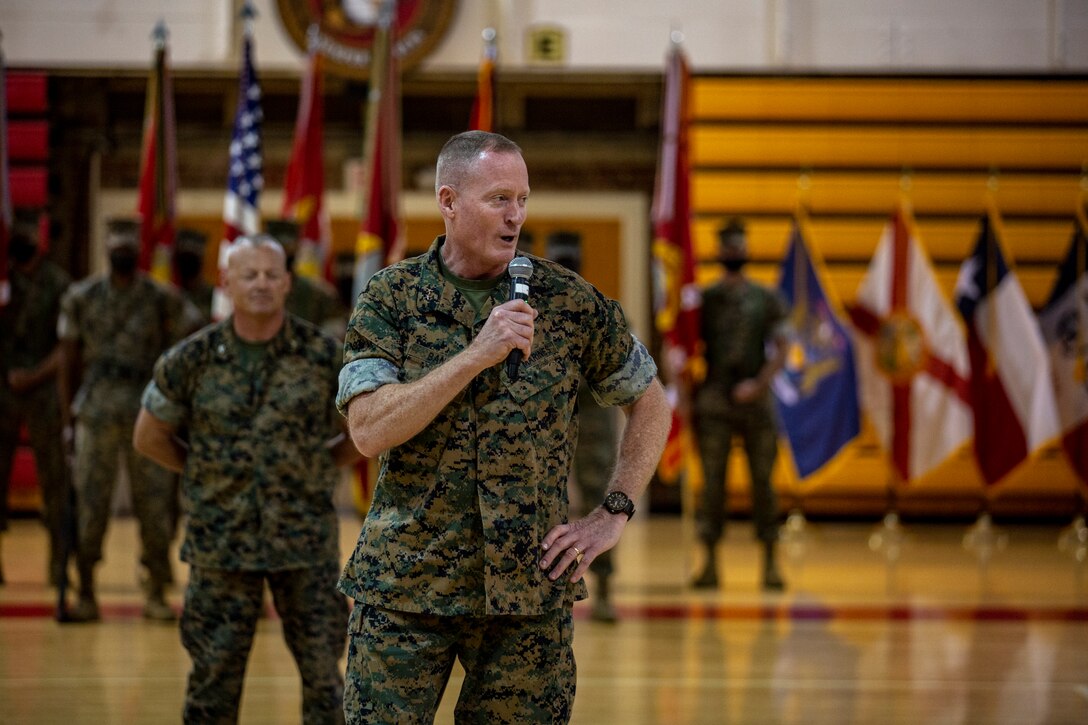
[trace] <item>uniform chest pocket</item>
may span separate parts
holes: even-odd
[[[554,347],[546,346],[534,350],[530,358],[521,362],[517,379],[508,383],[509,392],[512,398],[519,403],[523,403],[549,389],[568,378],[568,370],[564,359],[558,354]],[[505,366],[502,375],[506,379]]]

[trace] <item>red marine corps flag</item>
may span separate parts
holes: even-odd
[[[158,282],[168,284],[174,281],[172,260],[175,237],[175,200],[177,187],[176,132],[172,81],[169,66],[166,25],[160,20],[154,31],[155,60],[148,84],[142,146],[138,209],[140,224],[140,248],[138,266]]]
[[[667,61],[662,116],[662,130],[652,215],[654,233],[653,252],[653,271],[655,326],[662,338],[668,394],[673,410],[672,425],[664,453],[658,467],[658,474],[663,482],[677,482],[691,446],[686,402],[692,385],[700,381],[704,371],[702,365],[699,314],[701,299],[695,280],[695,268],[691,237],[688,144],[688,107],[690,72],[686,59],[678,43],[674,43]]]
[[[353,300],[358,297],[373,274],[385,266],[402,258],[404,245],[400,209],[401,158],[400,145],[400,79],[399,64],[393,50],[392,40],[396,37],[396,1],[383,0],[370,69],[371,74],[364,145],[364,161],[361,217],[355,252],[355,271],[353,285]],[[356,464],[353,498],[361,515],[368,510],[377,476],[377,460],[364,458]]]
[[[323,140],[324,112],[323,85],[323,57],[315,50],[311,41],[307,70],[302,79],[293,145],[285,176],[282,216],[298,223],[300,240],[293,272],[303,276],[331,280],[332,274],[329,226],[323,207],[324,183]]]
[[[8,248],[13,222],[13,209],[10,185],[10,175],[8,149],[7,110],[7,76],[6,65],[2,49],[0,47],[0,307],[8,305],[11,298],[11,291],[9,275]]]
[[[396,3],[391,0],[383,0],[370,69],[371,73],[363,154],[362,208],[359,232],[356,241],[353,299],[358,297],[369,279],[375,272],[403,256],[403,243],[399,196],[401,179],[400,122],[400,88],[399,65],[391,42],[396,36]]]

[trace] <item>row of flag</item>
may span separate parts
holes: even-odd
[[[402,255],[399,216],[400,125],[399,120],[399,71],[391,40],[396,35],[395,3],[385,2],[375,39],[363,153],[364,167],[354,289],[359,290],[371,273]],[[175,281],[171,263],[176,222],[177,165],[175,123],[167,32],[162,22],[155,30],[155,57],[148,84],[137,210],[141,228],[140,267],[164,284]],[[323,61],[312,41],[301,86],[292,150],[285,176],[281,215],[299,224],[300,238],[294,273],[311,277],[333,278],[329,216],[323,206],[324,186],[323,138],[324,134]],[[229,163],[223,215],[223,233],[219,248],[219,269],[223,268],[227,252],[236,237],[261,232],[260,197],[264,184],[263,168],[261,87],[254,61],[253,25],[256,14],[248,1],[242,6],[243,32],[238,98],[229,151]],[[213,317],[220,319],[230,314],[230,302],[218,286],[213,297]]]
[[[887,222],[851,310],[844,310],[827,283],[824,265],[810,239],[806,217],[796,215],[777,287],[790,307],[790,338],[786,364],[772,385],[784,437],[801,480],[833,464],[860,432],[864,410],[889,461],[892,488],[922,478],[972,441],[979,472],[988,487],[1000,482],[1043,447],[1059,438],[1081,483],[1088,486],[1088,381],[1085,364],[1088,328],[1088,276],[1085,211],[1078,211],[1070,246],[1045,309],[1036,317],[1003,250],[1000,214],[992,208],[982,217],[974,250],[961,266],[952,303],[945,299],[906,203]],[[686,410],[691,388],[700,381],[699,297],[691,239],[685,111],[690,77],[682,50],[674,44],[667,62],[661,143],[653,213],[654,239],[655,324],[660,333],[674,419],[658,477],[674,482],[681,474],[692,449]]]
[[[403,255],[403,226],[400,220],[400,104],[399,65],[393,49],[397,29],[395,1],[384,0],[372,50],[363,152],[360,216],[355,252],[353,292],[357,296],[371,275]],[[293,273],[314,278],[333,279],[330,220],[324,207],[324,131],[323,58],[316,48],[316,28],[311,29],[305,74],[302,78],[292,149],[285,175],[281,216],[298,223],[300,235]],[[176,147],[173,102],[165,27],[160,24],[155,35],[155,63],[149,80],[137,211],[142,225],[140,267],[165,284],[174,281],[171,262],[175,228],[174,200],[177,189]],[[218,263],[220,282],[213,291],[212,315],[221,320],[231,313],[230,301],[221,285],[229,247],[239,236],[261,232],[260,195],[264,187],[261,88],[254,62],[253,24],[256,14],[248,1],[242,7],[243,32],[238,97],[229,150],[229,162]],[[360,515],[368,508],[377,474],[375,462],[363,458],[353,470],[352,497]]]

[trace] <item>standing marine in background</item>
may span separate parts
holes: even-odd
[[[302,677],[303,723],[342,722],[343,679],[337,664],[346,646],[347,600],[334,589],[340,566],[338,524],[332,496],[338,479],[336,466],[353,463],[359,456],[334,405],[343,350],[339,341],[287,313],[284,305],[290,284],[283,250],[270,236],[239,237],[229,251],[224,282],[234,310],[230,317],[206,327],[164,353],[146,390],[133,437],[137,450],[182,476],[182,490],[189,516],[180,558],[191,566],[180,628],[182,642],[192,659],[183,716],[184,723],[237,722],[245,671],[261,609],[266,580],[287,642]],[[179,444],[178,431],[188,429],[188,446]]]
[[[74,476],[79,498],[79,552],[80,598],[69,618],[76,621],[91,621],[100,618],[94,579],[94,568],[100,560],[118,474],[118,457],[124,455],[141,542],[141,562],[147,573],[145,619],[173,620],[176,616],[165,600],[165,588],[173,581],[169,553],[176,520],[177,506],[174,474],[135,454],[131,439],[143,388],[150,378],[156,358],[180,337],[186,322],[186,303],[175,291],[158,284],[137,269],[138,224],[118,219],[109,223],[106,240],[110,271],[73,284],[62,300],[57,332],[62,344],[61,402],[65,425],[74,427],[75,463]]]
[[[326,332],[342,340],[346,329],[348,312],[340,300],[335,287],[323,279],[306,276],[298,273],[295,262],[299,251],[300,237],[300,227],[297,222],[287,219],[266,220],[266,232],[280,243],[287,255],[288,269],[291,275],[291,289],[286,301],[287,311],[318,326]]]
[[[182,228],[177,231],[175,242],[174,263],[180,292],[195,308],[199,313],[200,327],[212,321],[212,303],[214,287],[204,278],[203,267],[207,237],[204,233],[194,229]]]
[[[60,361],[60,346],[55,332],[61,299],[71,280],[67,272],[43,256],[40,248],[37,216],[15,220],[9,244],[11,298],[7,305],[0,306],[0,534],[7,529],[8,509],[8,488],[21,429],[25,423],[34,457],[42,505],[42,520],[49,534],[49,561],[47,577],[51,584],[58,583],[67,564],[65,553],[64,507],[68,506],[71,483],[62,445],[62,424],[56,382]],[[4,582],[0,560],[0,583]]]
[[[604,499],[615,462],[618,444],[614,411],[598,404],[589,387],[583,379],[577,394],[577,417],[578,433],[572,469],[579,494],[579,508],[571,513],[577,517],[587,516],[597,502]],[[589,568],[595,579],[595,588],[592,595],[591,618],[597,621],[614,622],[617,618],[611,598],[610,578],[614,571],[613,548],[603,552],[594,559]],[[581,275],[581,236],[571,232],[556,232],[548,236],[547,245],[548,258]]]
[[[734,436],[741,436],[748,462],[751,482],[752,516],[756,536],[763,545],[762,588],[779,591],[785,587],[775,557],[779,526],[778,502],[769,478],[777,455],[777,429],[770,384],[784,362],[787,340],[785,333],[787,310],[784,301],[772,290],[748,279],[743,270],[748,260],[745,225],[735,218],[719,231],[720,259],[725,268],[723,279],[703,292],[701,337],[705,345],[707,376],[695,394],[693,416],[704,476],[701,505],[697,512],[697,533],[705,549],[705,566],[692,584],[697,588],[716,588],[719,582],[715,547],[723,535],[728,513],[726,470]]]

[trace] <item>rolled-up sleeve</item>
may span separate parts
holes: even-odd
[[[188,408],[184,405],[173,401],[165,396],[153,380],[147,384],[142,394],[141,405],[158,419],[173,425],[180,425],[186,420],[188,413]]]
[[[379,358],[366,358],[350,361],[343,366],[339,374],[339,387],[336,401],[337,409],[345,416],[347,412],[347,407],[351,399],[361,394],[371,392],[386,384],[398,382],[398,372],[396,367],[386,360]]]
[[[590,384],[590,389],[597,402],[603,406],[624,406],[635,402],[650,386],[657,373],[657,366],[649,352],[640,340],[632,334],[632,341],[627,358],[621,367],[603,380]]]

